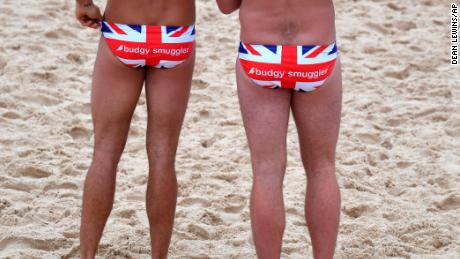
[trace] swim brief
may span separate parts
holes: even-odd
[[[307,92],[312,91],[322,86],[331,74],[337,59],[337,47],[335,43],[327,45],[306,45],[302,46],[288,45],[259,45],[249,44],[241,42],[239,49],[239,61],[249,78],[253,80],[256,85],[268,88],[281,88],[290,89]]]
[[[134,68],[147,66],[151,66],[157,68],[172,68],[184,62],[191,54],[193,50],[195,41],[195,29],[194,25],[188,26],[169,26],[147,25],[133,25],[121,24],[103,21],[101,30],[104,38],[114,55],[123,63]]]

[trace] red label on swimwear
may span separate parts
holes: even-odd
[[[270,88],[286,88],[301,91],[310,91],[314,90],[322,85],[330,75],[334,67],[337,56],[336,44],[313,46],[288,46],[266,45],[253,45],[241,43],[239,53],[239,59],[242,66],[249,77],[258,85]]]
[[[173,67],[181,63],[190,56],[193,50],[195,38],[195,30],[194,26],[161,26],[116,24],[104,21],[102,24],[102,30],[104,38],[114,54],[124,63],[133,67],[151,66],[158,67]]]

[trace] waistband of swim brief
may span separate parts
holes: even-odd
[[[314,57],[315,56],[322,54],[332,55],[333,54],[337,55],[338,53],[336,42],[328,44],[320,45],[281,45],[259,44],[252,44],[240,42],[238,51],[240,55],[246,55],[259,56],[268,54],[272,53],[273,54],[277,54],[277,53],[281,54],[279,49],[291,48],[292,49],[297,49],[301,48],[302,55],[303,54],[311,53]]]
[[[181,29],[186,30],[192,29],[193,35],[195,34],[195,24],[189,25],[180,26],[172,25],[155,25],[133,24],[127,24],[112,22],[106,20],[102,20],[104,21],[101,21],[101,31],[104,32],[111,32],[112,30],[117,31],[121,31],[119,27],[122,26],[127,26],[135,30],[139,30],[140,31],[142,27],[151,28],[159,28],[173,31],[175,30],[180,31]],[[157,30],[148,30],[147,33],[151,33]]]
[[[310,44],[304,45],[291,45],[285,44],[287,45],[279,44],[281,45],[273,44],[256,44],[240,41],[240,47],[241,45],[246,46],[244,45],[256,46],[275,47],[327,47],[334,46],[334,44],[337,48],[337,44],[336,42],[332,42],[327,44],[318,44],[314,45]]]

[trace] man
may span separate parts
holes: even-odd
[[[297,126],[302,159],[307,175],[307,186],[305,206],[305,213],[308,227],[311,237],[314,257],[318,259],[333,258],[338,231],[340,210],[340,194],[335,174],[335,152],[340,122],[342,89],[340,65],[335,42],[335,20],[332,0],[217,0],[220,10],[227,14],[239,9],[241,28],[241,41],[236,68],[239,101],[250,149],[253,172],[253,184],[250,203],[251,221],[256,252],[259,258],[280,258],[285,219],[282,189],[286,165],[286,138],[290,111],[291,109]]]
[[[149,176],[146,201],[149,221],[152,252],[152,258],[166,258],[172,232],[177,194],[177,184],[174,164],[179,135],[189,96],[195,57],[194,50],[195,30],[193,24],[195,20],[195,4],[193,0],[140,0],[134,1],[108,0],[104,21],[98,7],[90,0],[77,0],[76,15],[82,25],[92,28],[101,28],[102,34],[94,70],[91,101],[95,138],[93,160],[85,181],[80,235],[81,243],[81,258],[94,258],[104,227],[113,205],[117,165],[126,142],[132,116],[145,81],[148,114],[147,137],[147,150],[149,162]]]

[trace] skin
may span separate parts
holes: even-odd
[[[115,189],[117,166],[127,140],[131,119],[145,82],[148,116],[146,145],[149,163],[149,175],[146,198],[147,214],[149,219],[152,254],[152,258],[167,258],[174,220],[177,195],[177,181],[175,171],[175,157],[181,128],[189,97],[195,57],[194,53],[183,63],[172,69],[157,69],[149,67],[141,69],[133,69],[121,63],[112,53],[105,41],[101,39],[99,45],[93,76],[91,103],[95,140],[93,159],[85,180],[80,235],[80,258],[94,258],[108,217],[112,209]],[[176,0],[134,1],[110,0],[105,11],[105,20],[128,24],[189,25],[194,24],[195,14],[194,1]],[[82,25],[92,28],[98,28],[102,17],[98,7],[90,1],[77,1],[76,16]]]
[[[333,258],[338,232],[340,213],[340,194],[335,173],[335,152],[339,132],[342,94],[341,66],[339,59],[330,77],[320,89],[306,93],[284,90],[264,89],[254,84],[244,71],[237,60],[236,65],[236,73],[240,106],[250,149],[253,173],[253,183],[250,201],[250,212],[254,243],[258,258],[264,259],[281,258],[282,241],[285,224],[285,210],[283,200],[283,182],[286,166],[286,139],[290,110],[292,112],[298,131],[301,156],[307,177],[307,187],[305,201],[305,215],[312,243],[314,259],[328,259]],[[239,9],[241,28],[241,40],[246,43],[257,44],[295,45],[328,44],[335,41],[334,10],[332,0],[280,0],[276,1],[254,0],[217,0],[217,4],[222,12],[227,14]]]

